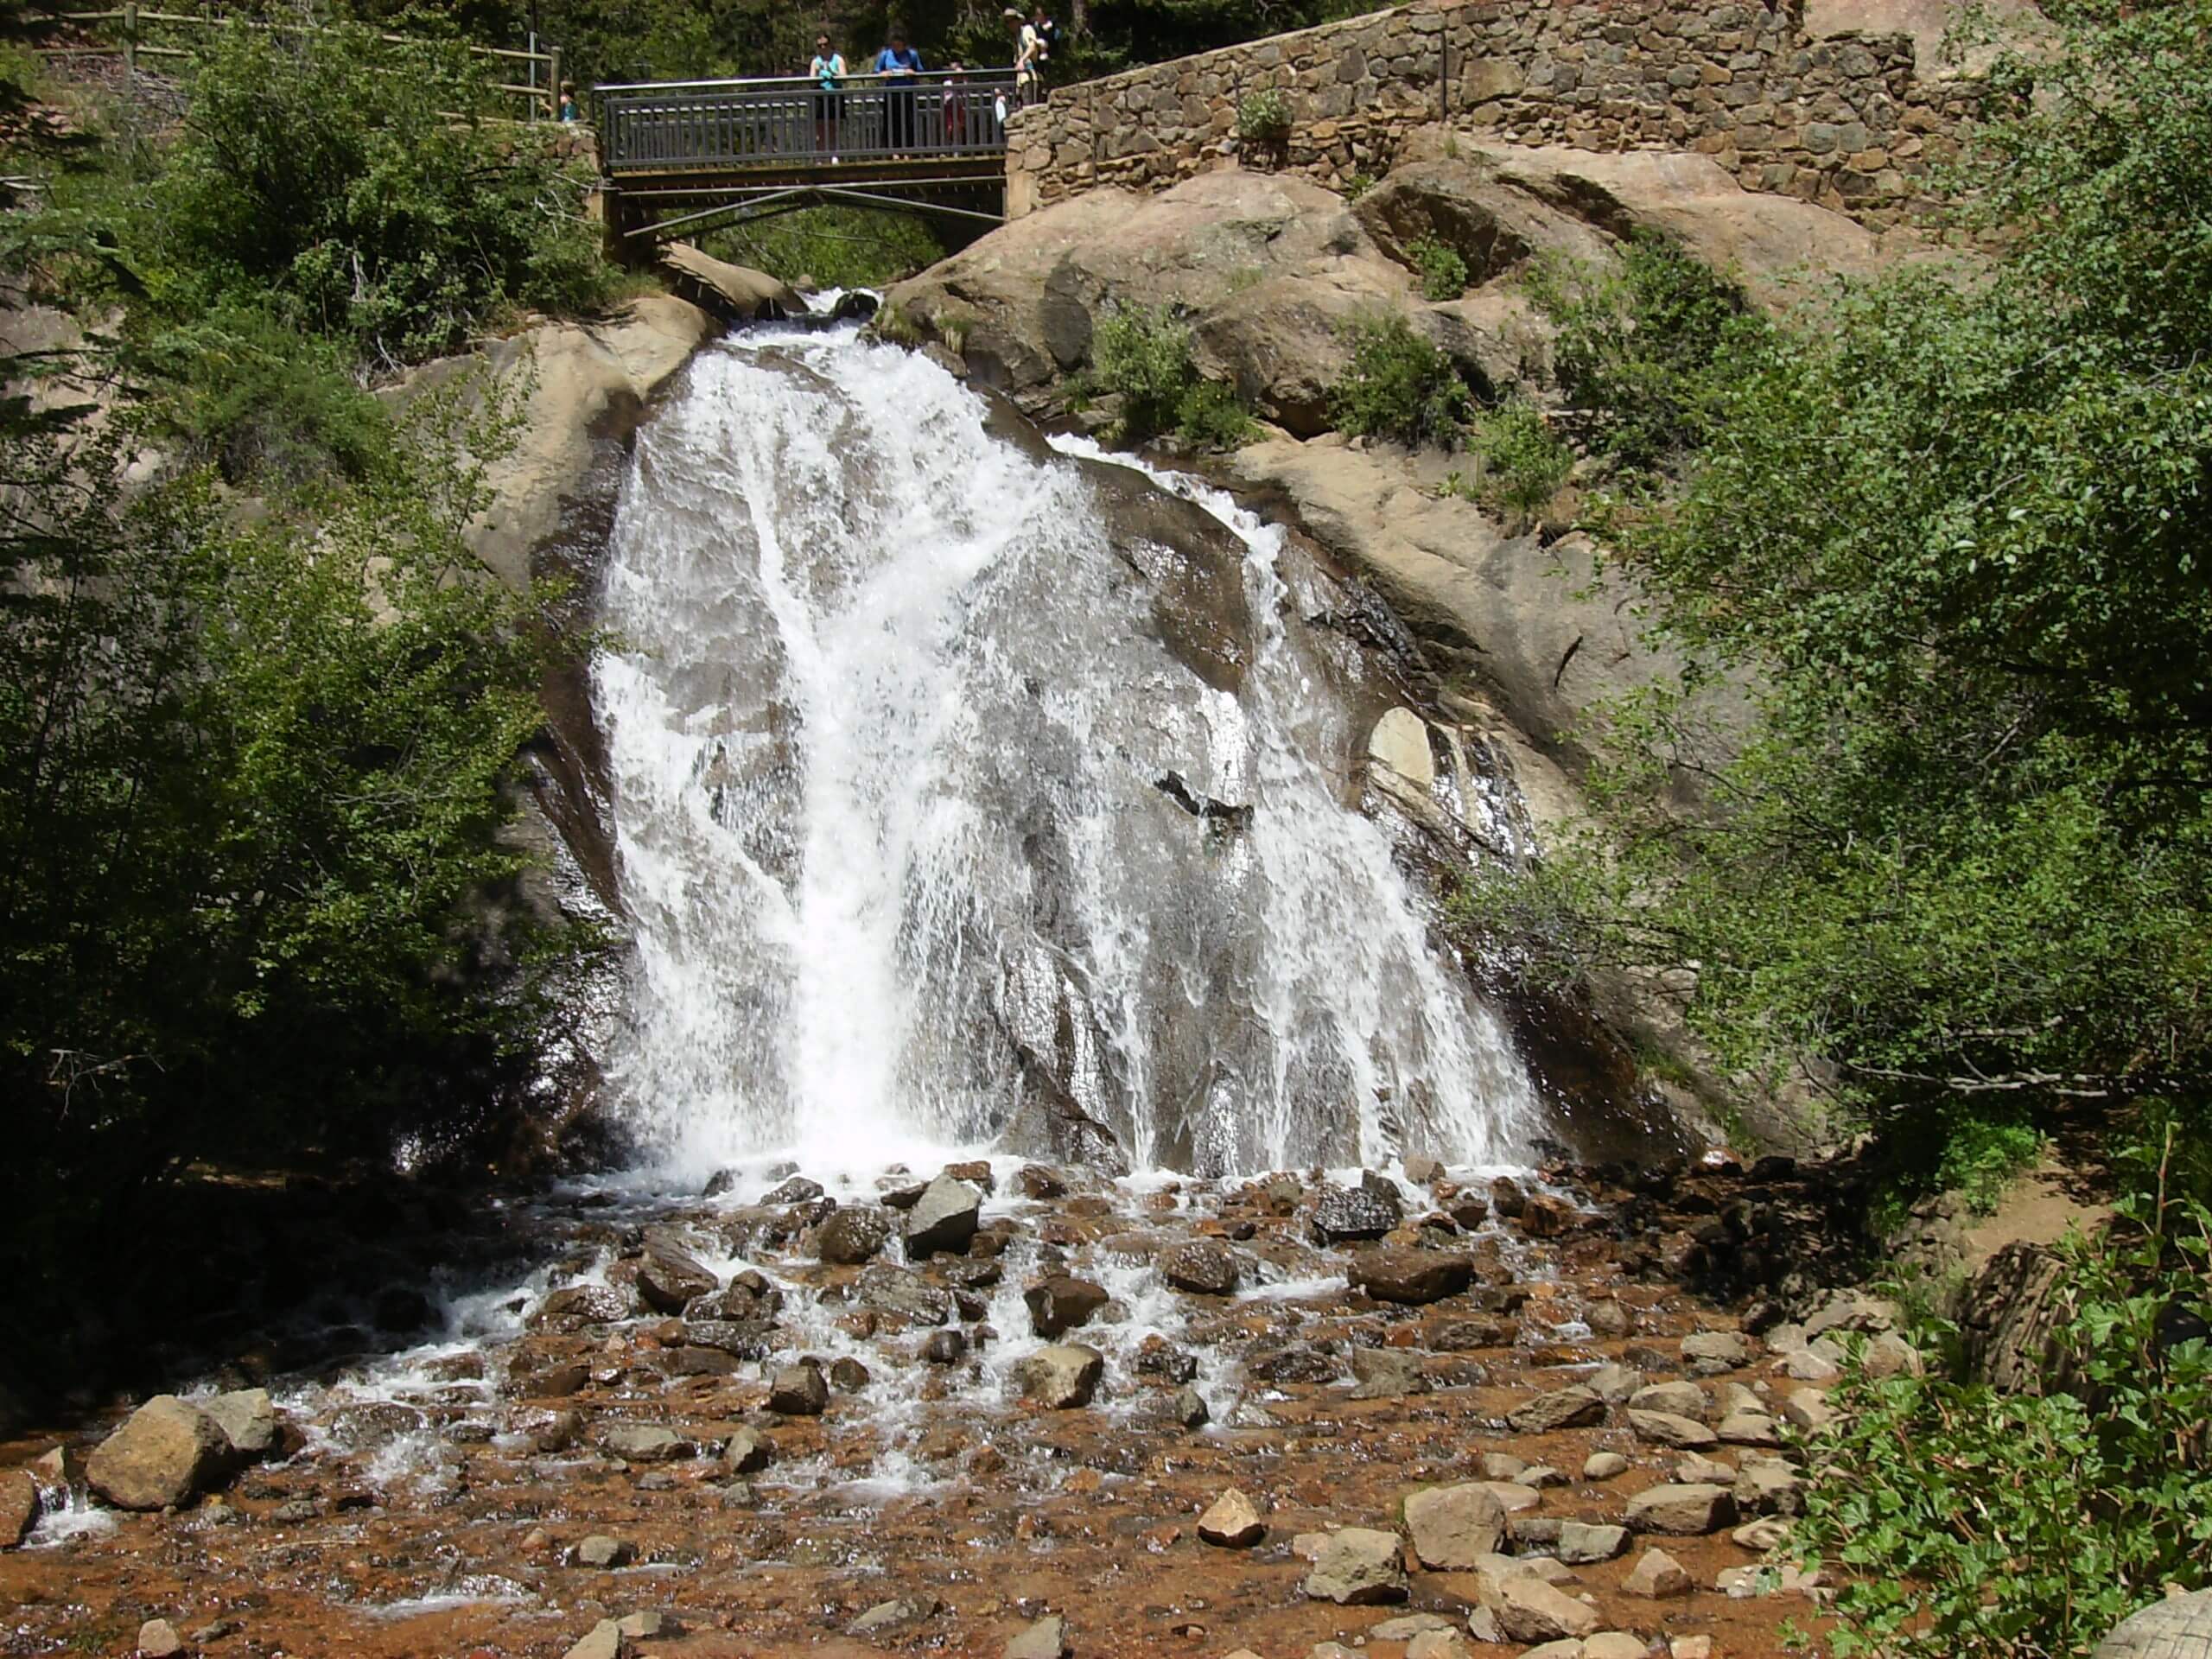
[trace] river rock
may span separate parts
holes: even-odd
[[[1039,1619],[1007,1643],[1002,1651],[1002,1659],[1066,1659],[1070,1652],[1064,1618],[1055,1615]]]
[[[1426,1630],[1414,1635],[1406,1647],[1406,1659],[1470,1659],[1466,1639],[1455,1629]]]
[[[1228,1487],[1200,1516],[1196,1526],[1201,1541],[1226,1548],[1246,1548],[1256,1543],[1265,1535],[1266,1523],[1260,1510],[1239,1488]]]
[[[625,1566],[635,1559],[635,1547],[628,1541],[604,1533],[587,1535],[575,1548],[573,1558],[579,1566],[608,1571]]]
[[[1326,1537],[1302,1586],[1306,1596],[1343,1605],[1372,1605],[1405,1600],[1408,1587],[1397,1534],[1360,1528],[1347,1528]]]
[[[1185,1428],[1194,1430],[1205,1426],[1211,1420],[1211,1409],[1205,1399],[1195,1389],[1185,1386],[1177,1390],[1169,1402],[1167,1412],[1171,1419]]]
[[[1350,1356],[1355,1382],[1351,1397],[1358,1400],[1395,1399],[1427,1391],[1427,1380],[1421,1368],[1420,1356],[1404,1349],[1355,1348]]]
[[[1400,1305],[1427,1305],[1463,1292],[1473,1280],[1472,1259],[1457,1252],[1408,1248],[1363,1250],[1355,1255],[1347,1274],[1351,1285],[1378,1300]]]
[[[1096,1349],[1083,1344],[1058,1344],[1046,1348],[1022,1362],[1018,1373],[1023,1395],[1050,1409],[1071,1409],[1090,1404],[1103,1371],[1103,1357]]]
[[[1172,1248],[1158,1258],[1158,1267],[1166,1283],[1178,1289],[1195,1294],[1218,1296],[1234,1294],[1241,1280],[1236,1255],[1218,1240],[1198,1237]]]
[[[954,1309],[950,1294],[911,1270],[880,1262],[865,1268],[855,1287],[855,1299],[862,1307],[926,1325],[942,1325],[950,1319]]]
[[[1627,1471],[1630,1465],[1629,1460],[1621,1454],[1611,1452],[1600,1452],[1591,1454],[1582,1466],[1582,1475],[1585,1481],[1599,1482],[1612,1479]]]
[[[223,1478],[234,1462],[230,1443],[217,1422],[205,1412],[170,1394],[150,1398],[93,1452],[86,1465],[86,1478],[93,1491],[116,1508],[149,1511],[182,1504]]]
[[[1641,1440],[1681,1449],[1695,1449],[1716,1445],[1717,1437],[1713,1430],[1696,1420],[1669,1412],[1631,1409],[1627,1412],[1628,1423]]]
[[[1630,1402],[1637,1393],[1646,1386],[1646,1376],[1643,1371],[1617,1363],[1610,1363],[1599,1367],[1586,1377],[1584,1385],[1609,1405],[1620,1405]]]
[[[200,1408],[222,1430],[236,1460],[241,1464],[263,1460],[276,1455],[281,1446],[280,1421],[273,1401],[266,1389],[257,1388],[221,1393],[200,1403]]]
[[[607,1454],[629,1463],[660,1463],[689,1457],[696,1450],[693,1444],[665,1427],[643,1424],[616,1424],[603,1433],[601,1443]]]
[[[772,1459],[774,1447],[767,1437],[754,1428],[745,1427],[734,1431],[724,1445],[722,1461],[724,1470],[734,1474],[750,1474],[766,1468]]]
[[[1756,1516],[1796,1516],[1802,1512],[1804,1480],[1789,1464],[1779,1459],[1747,1459],[1732,1488],[1733,1499],[1740,1510]]]
[[[1312,1224],[1315,1238],[1324,1243],[1378,1239],[1391,1231],[1402,1220],[1402,1205],[1395,1191],[1364,1186],[1347,1187],[1331,1183],[1324,1185],[1316,1202]]]
[[[1665,1484],[1637,1494],[1629,1500],[1625,1518],[1631,1530],[1700,1536],[1733,1524],[1736,1519],[1736,1503],[1730,1488],[1710,1483]]]
[[[963,1332],[955,1329],[944,1329],[934,1332],[923,1342],[918,1355],[925,1363],[938,1365],[957,1364],[968,1353],[968,1339]]]
[[[632,1649],[617,1620],[603,1619],[568,1650],[563,1659],[627,1659]]]
[[[1497,1552],[1505,1532],[1505,1510],[1486,1483],[1466,1483],[1454,1485],[1423,1488],[1410,1494],[1403,1501],[1402,1512],[1416,1560],[1432,1571],[1474,1571],[1479,1557]]]
[[[1782,1443],[1779,1427],[1774,1419],[1764,1412],[1736,1412],[1723,1418],[1715,1430],[1719,1441],[1727,1445],[1758,1447],[1778,1447]]]
[[[1737,1332],[1699,1332],[1684,1338],[1679,1345],[1687,1369],[1698,1375],[1713,1375],[1734,1370],[1751,1363],[1756,1351],[1751,1341]]]
[[[1108,1291],[1095,1282],[1068,1274],[1054,1274],[1026,1289],[1024,1296],[1035,1334],[1049,1340],[1082,1325],[1110,1300]]]
[[[1476,1592],[1480,1605],[1490,1611],[1504,1636],[1514,1642],[1535,1643],[1580,1638],[1599,1628],[1599,1612],[1532,1573],[1483,1572],[1477,1574]]]
[[[939,1252],[957,1254],[966,1250],[977,1232],[982,1195],[977,1188],[947,1173],[932,1179],[906,1214],[904,1229],[905,1249],[910,1260],[922,1260]]]
[[[143,1659],[173,1659],[185,1652],[184,1642],[168,1619],[158,1618],[144,1621],[139,1628],[135,1649]]]
[[[893,1218],[879,1207],[842,1206],[824,1221],[816,1232],[816,1255],[823,1262],[841,1265],[861,1265],[875,1256],[889,1240],[893,1229]]]
[[[1525,1433],[1543,1433],[1572,1427],[1586,1427],[1602,1421],[1606,1413],[1605,1402],[1589,1389],[1578,1385],[1540,1394],[1514,1408],[1508,1414],[1508,1422],[1516,1431]]]
[[[17,1468],[0,1471],[0,1549],[12,1548],[21,1543],[36,1521],[42,1506],[38,1485],[29,1473]]]
[[[655,1230],[647,1232],[645,1252],[639,1263],[636,1282],[639,1296],[646,1306],[662,1313],[678,1313],[691,1301],[716,1293],[720,1281],[677,1240]]]
[[[903,1598],[873,1605],[847,1625],[845,1634],[864,1640],[910,1633],[935,1616],[942,1605],[934,1598]]]
[[[1669,1414],[1702,1421],[1710,1411],[1710,1402],[1702,1389],[1694,1383],[1684,1382],[1669,1382],[1638,1388],[1627,1401],[1631,1411]]]
[[[1626,1593],[1653,1599],[1669,1599],[1689,1594],[1695,1586],[1690,1574],[1670,1555],[1657,1548],[1649,1548],[1643,1552],[1624,1580],[1623,1588]]]
[[[526,1321],[531,1330],[573,1334],[590,1325],[617,1323],[631,1319],[635,1306],[629,1293],[613,1285],[581,1284],[562,1287],[549,1294]]]
[[[1611,1560],[1625,1553],[1629,1546],[1629,1533],[1621,1526],[1568,1520],[1561,1522],[1559,1536],[1554,1547],[1558,1559],[1567,1566],[1589,1565]]]
[[[854,1357],[849,1355],[837,1357],[828,1370],[828,1382],[838,1392],[850,1394],[861,1392],[868,1387],[872,1380],[871,1374],[866,1365]]]
[[[779,1368],[772,1377],[767,1408],[787,1415],[802,1416],[820,1415],[827,1408],[830,1389],[820,1366],[810,1360]]]
[[[1648,1646],[1641,1637],[1621,1631],[1601,1631],[1584,1638],[1580,1651],[1580,1659],[1646,1659]]]

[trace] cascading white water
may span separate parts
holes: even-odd
[[[613,535],[602,619],[613,639],[594,671],[635,967],[609,1077],[658,1171],[680,1179],[774,1152],[824,1173],[994,1142],[1098,1148],[1109,1136],[1133,1164],[1232,1171],[1315,1162],[1386,1161],[1408,1148],[1482,1163],[1515,1159],[1536,1122],[1533,1090],[1497,1020],[1431,943],[1421,902],[1392,861],[1389,836],[1348,803],[1345,777],[1364,737],[1330,684],[1329,651],[1289,625],[1281,537],[1211,493],[1174,485],[1212,518],[1157,501],[1116,524],[1105,497],[1154,486],[986,432],[987,404],[925,359],[842,334],[751,335],[699,358],[688,390],[645,429]],[[1178,512],[1214,544],[1171,546]]]

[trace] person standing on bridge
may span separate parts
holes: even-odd
[[[902,29],[892,29],[888,44],[879,54],[874,65],[876,74],[887,84],[886,100],[889,132],[888,144],[894,160],[905,160],[905,153],[914,147],[916,109],[916,82],[925,67],[918,50],[909,46]]]
[[[818,151],[830,152],[832,163],[836,163],[843,112],[842,83],[848,71],[842,55],[834,50],[828,35],[818,35],[807,76],[816,83],[814,103]]]
[[[1026,107],[1041,99],[1041,58],[1045,47],[1033,27],[1024,22],[1019,9],[1010,6],[1002,10],[1002,17],[1017,42],[1014,69],[1016,107]]]

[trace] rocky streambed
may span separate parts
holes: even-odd
[[[1816,1291],[1808,1256],[1834,1195],[1780,1162],[1630,1179],[1614,1172],[1352,1171],[1218,1182],[1160,1177],[1111,1183],[1005,1159],[821,1183],[799,1171],[735,1171],[696,1202],[581,1188],[508,1213],[512,1244],[538,1264],[521,1278],[447,1289],[428,1310],[436,1339],[265,1376],[254,1360],[113,1418],[0,1447],[0,1560],[1,1652],[446,1655],[861,1653],[1330,1655],[1326,1643],[1421,1659],[1539,1649],[1548,1658],[1778,1652],[1784,1619],[1818,1629],[1820,1586],[1766,1560],[1802,1497],[1796,1444],[1825,1422],[1840,1333],[1884,1326],[1881,1305]],[[1912,1363],[1896,1338],[1876,1337],[1876,1363]]]

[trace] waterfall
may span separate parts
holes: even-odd
[[[594,680],[632,954],[623,1027],[611,1037],[607,1081],[651,1166],[673,1180],[773,1154],[818,1169],[859,1169],[982,1147],[1214,1173],[1430,1153],[1477,1163],[1522,1157],[1538,1118],[1533,1090],[1499,1021],[1432,938],[1426,901],[1394,862],[1391,832],[1358,810],[1353,776],[1379,696],[1358,645],[1303,621],[1319,573],[1282,537],[1211,492],[1040,444],[927,359],[842,333],[750,334],[701,354],[684,390],[641,434],[612,538]]]

